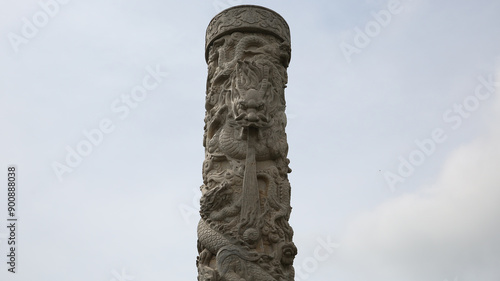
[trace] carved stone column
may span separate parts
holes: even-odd
[[[198,280],[223,281],[294,281],[293,261],[298,250],[292,241],[293,231],[288,222],[291,210],[290,201],[290,186],[287,175],[291,172],[287,155],[288,148],[285,130],[286,123],[284,90],[287,82],[287,68],[291,58],[289,26],[280,15],[267,8],[249,5],[230,7],[214,17],[207,28],[205,54],[208,67],[205,122],[203,144],[205,148],[205,160],[203,164],[203,180],[200,212],[201,218],[198,227]]]

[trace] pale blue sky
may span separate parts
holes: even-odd
[[[254,4],[269,7],[283,16],[291,26],[292,56],[286,93],[293,210],[290,222],[295,231],[294,239],[300,251],[295,261],[297,280],[378,281],[498,281],[500,277],[500,168],[498,98],[491,81],[500,68],[500,2],[492,0],[472,1],[389,0],[341,1],[244,1],[240,0],[192,1],[97,1],[3,0],[0,15],[0,181],[5,182],[7,165],[18,165],[19,234],[18,274],[7,273],[7,264],[0,265],[0,280],[41,281],[109,281],[126,271],[127,281],[196,280],[196,236],[198,187],[202,184],[201,167],[204,156],[202,144],[206,72],[204,57],[205,28],[221,8],[237,4]],[[74,167],[67,166],[68,149],[76,151],[103,122],[109,133],[103,133],[86,157],[71,160]],[[125,102],[134,87],[143,85],[145,78],[151,87],[140,101]],[[0,228],[0,261],[7,255],[6,228]],[[7,209],[6,187],[0,189],[0,210]],[[403,164],[406,160],[414,169],[406,174],[398,171]],[[435,131],[441,132],[440,143],[428,144]],[[54,165],[67,165],[66,173],[54,172]],[[325,240],[340,246],[334,249],[322,247]],[[427,143],[428,154],[416,142]],[[58,3],[44,9],[44,3]],[[0,226],[7,218],[0,215]]]

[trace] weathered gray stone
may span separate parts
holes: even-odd
[[[287,82],[287,67],[291,56],[289,27],[283,18],[274,11],[259,6],[243,5],[224,10],[213,18],[207,29],[206,40],[206,57],[208,68],[205,123],[203,144],[205,148],[205,160],[203,164],[203,180],[200,212],[201,218],[198,227],[198,281],[294,281],[293,261],[298,250],[292,241],[293,231],[288,222],[291,210],[290,204],[289,163],[287,156],[288,148],[285,130],[286,123],[284,90]]]

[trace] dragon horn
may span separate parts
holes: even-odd
[[[242,88],[241,82],[241,78],[239,74],[243,71],[242,70],[243,61],[239,60],[237,62],[235,74],[236,74],[236,87],[240,89]]]
[[[260,91],[262,95],[265,94],[266,91],[268,86],[269,68],[268,66],[264,66],[264,78],[263,78],[261,86]]]

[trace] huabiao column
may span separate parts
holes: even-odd
[[[294,281],[293,261],[298,250],[292,241],[293,231],[288,221],[291,212],[290,197],[288,146],[285,130],[286,124],[284,89],[287,83],[287,69],[291,55],[289,26],[277,12],[260,6],[242,5],[224,10],[211,20],[206,33],[205,57],[208,65],[208,73],[205,106],[206,110],[203,143],[205,150],[205,159],[203,165],[203,184],[201,188],[200,212],[201,218],[198,227],[198,281]]]

